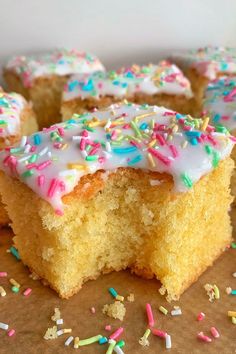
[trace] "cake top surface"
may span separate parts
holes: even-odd
[[[224,47],[210,46],[205,47],[196,50],[191,50],[183,52],[176,53],[172,55],[172,59],[179,65],[182,67],[192,67],[196,69],[200,75],[204,76],[211,80],[216,80],[217,74],[222,73],[229,74],[236,73],[236,48]]]
[[[22,111],[26,104],[26,100],[20,95],[16,93],[6,93],[0,90],[0,138],[6,139],[9,137],[19,134],[21,122],[20,116]]]
[[[223,77],[213,81],[209,83],[206,89],[203,104],[204,113],[210,116],[214,124],[220,124],[225,126],[231,131],[236,129],[236,77]]]
[[[141,93],[150,94],[163,93],[175,95],[183,95],[187,97],[192,97],[192,93],[189,80],[188,80],[177,66],[166,61],[163,61],[156,65],[151,64],[143,66],[134,65],[128,68],[122,68],[116,71],[102,72],[97,72],[89,75],[74,75],[70,78],[65,86],[63,96],[63,100],[67,101],[78,97],[83,99],[92,97],[98,99],[103,96],[109,95],[119,97],[129,97],[134,94]]]
[[[0,153],[0,168],[8,174],[20,180],[27,185],[41,197],[49,202],[54,208],[58,214],[62,214],[63,206],[62,196],[72,192],[82,176],[101,170],[114,172],[118,167],[129,167],[169,174],[173,176],[175,192],[185,192],[204,175],[216,167],[219,161],[229,155],[234,143],[226,128],[214,128],[208,124],[208,118],[198,119],[182,115],[162,107],[142,105],[136,105],[127,103],[113,105],[103,111],[74,115],[72,119],[43,130],[30,136],[26,140],[23,136],[21,144],[17,147],[7,148]]]
[[[105,70],[103,65],[97,57],[91,54],[85,52],[81,52],[74,49],[72,50],[62,49],[58,49],[48,53],[40,55],[30,56],[17,56],[10,59],[7,64],[5,68],[13,71],[19,75],[25,87],[30,87],[34,79],[40,77],[52,75],[68,75],[76,73],[89,73],[97,71],[101,71]]]

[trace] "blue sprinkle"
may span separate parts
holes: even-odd
[[[113,84],[113,85],[117,86],[121,83],[120,82],[116,80],[112,82]]]
[[[216,114],[215,114],[213,118],[213,122],[216,123],[220,121],[221,117],[222,116],[218,113]]]
[[[137,163],[142,160],[142,156],[140,155],[138,155],[127,163],[129,164],[127,165],[131,166]]]
[[[144,122],[144,123],[141,124],[139,128],[141,129],[139,130],[144,130],[148,128],[148,124]]]
[[[179,119],[184,117],[182,114],[178,113],[176,115],[176,119]]]
[[[104,344],[108,342],[108,339],[105,337],[103,337],[99,339],[99,344]]]
[[[186,136],[189,137],[200,137],[202,133],[198,131],[185,131]]]
[[[127,83],[123,83],[121,84],[122,88],[125,88],[129,85]]]
[[[194,137],[189,140],[192,146],[193,145],[198,145],[198,140]]]
[[[225,70],[227,70],[228,66],[228,64],[226,63],[222,63],[221,65],[221,69],[224,71]]]
[[[87,83],[81,83],[81,87],[83,91],[90,91],[94,89],[93,80],[91,79],[89,79]]]
[[[115,148],[114,147],[113,152],[119,154],[124,154],[133,152],[137,150],[137,147],[135,146],[131,146],[133,147],[121,148]]]
[[[109,288],[109,291],[111,295],[115,298],[116,298],[118,294],[114,288]]]
[[[34,143],[36,145],[40,145],[42,140],[41,139],[40,135],[39,134],[35,134],[33,137]]]
[[[134,77],[133,73],[129,71],[130,72],[128,72],[124,75],[129,78],[133,78]]]
[[[76,80],[73,81],[68,83],[68,91],[71,92],[74,90],[75,90],[75,89],[79,84],[80,83]]]
[[[11,254],[18,260],[20,260],[21,259],[18,251],[14,246],[11,246],[10,249]]]

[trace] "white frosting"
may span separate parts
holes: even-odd
[[[162,60],[158,65],[152,65],[142,66],[134,65],[129,68],[123,68],[117,71],[103,72],[99,72],[88,75],[74,75],[70,78],[65,86],[63,94],[63,100],[66,101],[71,100],[77,97],[84,99],[92,97],[98,99],[104,96],[126,97],[128,98],[138,93],[144,93],[150,95],[165,93],[171,95],[182,95],[188,98],[192,97],[192,93],[190,83],[177,66]]]
[[[204,76],[211,80],[216,79],[218,73],[222,73],[229,74],[236,73],[236,48],[222,47],[207,46],[209,47],[200,48],[196,50],[188,50],[190,51],[176,53],[171,56],[171,59],[178,65],[183,68],[192,67],[196,69],[200,75]]]
[[[5,138],[19,134],[20,130],[21,121],[20,116],[22,111],[26,104],[26,100],[20,95],[16,93],[6,93],[0,90],[0,138]]]
[[[225,126],[231,131],[236,129],[236,77],[224,77],[217,80],[210,82],[205,92],[205,95],[203,103],[204,114],[206,114],[211,117],[214,124],[220,124]]]
[[[90,73],[98,71],[105,71],[104,67],[100,61],[97,57],[91,54],[75,50],[71,50],[61,49],[43,55],[33,56],[18,56],[14,57],[7,62],[6,68],[11,70],[15,72],[20,76],[25,87],[30,87],[32,83],[35,78],[44,76],[53,75],[68,75],[76,73]]]
[[[204,175],[217,166],[218,161],[230,155],[233,143],[229,134],[224,132],[220,133],[200,119],[194,119],[189,116],[185,116],[161,107],[129,104],[113,105],[106,110],[80,115],[75,115],[72,119],[30,136],[19,148],[7,149],[0,153],[0,168],[8,174],[21,180],[42,198],[48,201],[60,215],[63,209],[62,196],[71,192],[78,183],[81,177],[87,174],[92,174],[99,170],[114,171],[120,167],[127,167],[160,172],[165,172],[173,176],[175,192],[185,192]]]

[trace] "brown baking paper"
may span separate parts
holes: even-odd
[[[6,331],[0,329],[0,354],[38,354],[83,353],[106,353],[108,345],[101,345],[97,343],[75,349],[72,343],[69,347],[65,347],[64,342],[71,335],[84,339],[99,334],[107,336],[119,327],[124,327],[124,332],[121,338],[127,343],[123,349],[124,353],[142,353],[153,354],[169,352],[173,354],[207,353],[228,354],[236,352],[236,327],[227,315],[228,310],[236,310],[236,296],[226,295],[225,288],[229,286],[236,290],[236,278],[233,278],[232,273],[236,272],[236,249],[231,249],[227,251],[215,262],[214,266],[209,268],[182,296],[180,302],[167,303],[164,297],[159,294],[160,283],[155,280],[145,280],[131,274],[127,271],[105,275],[94,281],[87,282],[79,293],[68,300],[61,300],[54,291],[43,285],[40,281],[31,279],[27,268],[10,254],[6,252],[12,243],[12,231],[4,229],[0,231],[0,271],[8,272],[8,278],[0,278],[0,283],[8,293],[5,297],[0,297],[0,321],[9,324],[9,328],[13,328],[17,331],[13,337],[8,337]],[[153,335],[149,335],[150,347],[143,347],[138,343],[148,326],[145,308],[147,302],[152,305],[155,321],[155,328],[161,329],[168,332],[172,339],[172,349],[166,350],[164,340]],[[114,301],[108,291],[108,287],[114,287],[120,295],[125,296],[126,314],[123,322],[108,317],[102,313],[103,306]],[[51,320],[55,307],[59,307],[65,324],[57,327],[73,329],[71,334],[65,334],[54,340],[46,341],[43,337],[48,327],[52,327],[56,323]],[[210,303],[203,286],[207,283],[216,284],[220,290],[220,300]],[[211,343],[200,342],[197,338],[197,333],[201,331],[210,336],[210,329],[214,325],[220,333],[220,338],[213,339]],[[9,278],[13,278],[22,285],[18,294],[12,293]],[[182,308],[182,316],[171,317],[170,312],[176,304]],[[167,317],[158,311],[160,304],[169,310]],[[196,318],[199,312],[204,312],[206,316],[204,320],[199,323]],[[22,292],[29,287],[33,289],[31,295],[26,298]],[[130,293],[134,293],[135,299],[134,303],[129,303],[126,298]],[[104,328],[109,323],[113,331],[107,332]],[[89,309],[94,306],[97,312],[93,315]]]

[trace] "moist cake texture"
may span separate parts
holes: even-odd
[[[183,113],[189,113],[195,110],[193,96],[191,89],[190,83],[178,67],[165,61],[163,61],[156,65],[151,64],[144,66],[134,65],[130,67],[120,69],[116,71],[100,72],[84,75],[73,75],[68,81],[64,88],[61,111],[64,120],[70,118],[73,113],[81,113],[85,111],[90,111],[96,108],[101,109],[106,107],[113,103],[126,99],[131,102],[141,104],[145,103],[150,104],[156,104],[160,106],[164,106]]]
[[[91,73],[97,71],[103,71],[104,67],[98,58],[91,54],[74,50],[58,49],[47,54],[31,56],[16,56],[9,60],[4,69],[4,77],[9,90],[15,91],[20,93],[27,99],[33,101],[33,107],[36,113],[40,127],[48,126],[57,121],[60,121],[60,106],[63,87],[71,74],[80,73]]]
[[[180,114],[161,107],[140,106],[131,104],[112,105],[105,111],[76,115],[71,119],[29,137],[26,143],[32,146],[32,151],[25,153],[24,148],[16,153],[8,149],[0,154],[0,167],[3,171],[0,176],[0,191],[12,221],[16,245],[23,261],[63,297],[67,298],[79,290],[85,280],[96,278],[99,274],[128,267],[138,274],[147,277],[155,276],[162,282],[170,300],[179,298],[180,294],[220,255],[231,239],[231,228],[228,212],[231,201],[229,185],[233,164],[229,156],[233,146],[232,139],[228,132],[222,132],[209,125],[207,121]]]

